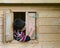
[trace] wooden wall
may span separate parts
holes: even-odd
[[[60,45],[60,9],[58,8],[59,9],[55,8],[57,9],[53,8],[48,9],[50,8],[46,9],[47,8],[40,10],[39,11],[39,18],[37,19],[38,25],[39,39],[39,41],[42,46],[42,48],[60,48],[59,43]]]
[[[0,3],[60,3],[60,0],[0,0]]]
[[[40,35],[39,37],[40,41],[53,41],[51,42],[56,41],[60,41],[60,11],[58,10],[42,10],[40,11],[39,12],[38,25],[39,25],[38,30],[38,31]]]
[[[32,47],[37,48],[60,48],[60,7],[48,6],[36,6],[38,7],[34,6],[16,6],[18,7],[14,6],[9,6],[11,7],[7,6],[1,6],[0,9],[12,9],[12,11],[18,11],[16,10],[20,11],[23,10],[23,11],[27,11],[31,10],[29,11],[33,10],[37,11],[37,21],[36,19],[37,23],[36,21],[37,25],[38,41],[40,42],[36,43],[32,43],[34,44],[27,42],[29,43],[19,43],[21,44],[14,43],[16,44],[12,43],[14,44],[11,43],[5,44],[4,47],[9,48],[19,48],[17,47],[28,48],[34,48]],[[3,15],[2,17],[0,12],[0,42],[2,39],[1,35],[3,34],[3,19],[4,21],[3,17]],[[14,46],[15,44],[15,47]],[[17,46],[18,44],[18,47]]]
[[[3,25],[4,27],[3,22],[4,22],[3,19],[4,21],[3,14],[3,10],[0,10],[0,42],[1,44],[3,37],[2,39],[3,35],[3,28],[4,30]]]

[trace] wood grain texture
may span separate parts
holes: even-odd
[[[56,42],[60,42],[60,34],[40,34],[39,37],[39,41],[46,42],[44,41],[51,42],[49,41]]]
[[[40,18],[38,19],[39,25],[60,25],[60,18]]]
[[[47,25],[49,26],[39,26],[38,29],[39,33],[42,34],[40,33],[45,34],[60,34],[60,26],[51,26]]]

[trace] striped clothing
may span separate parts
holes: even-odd
[[[24,32],[16,31],[18,32],[14,31],[14,39],[18,41],[24,42],[26,39],[26,34],[25,36]]]

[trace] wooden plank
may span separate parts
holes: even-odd
[[[3,25],[0,25],[0,29],[4,28],[3,27]]]
[[[54,33],[52,34],[59,34],[60,32],[60,26],[39,26],[38,28],[38,32],[41,33],[45,34],[43,33],[47,34],[46,33],[50,34]]]
[[[39,25],[60,25],[60,18],[39,18],[38,21]]]
[[[7,9],[9,10],[5,10],[4,13],[4,20],[5,18],[4,23],[4,42],[8,42],[13,40],[13,25],[12,27],[13,23],[13,12],[12,14],[11,10]]]
[[[60,42],[60,34],[39,34],[39,41],[46,42],[44,41],[51,42]]]
[[[0,17],[3,17],[4,13],[3,15],[3,10],[0,10]]]
[[[60,11],[50,10],[43,10],[39,11],[39,17],[60,17]]]
[[[1,18],[0,16],[0,25],[3,25],[3,17]]]
[[[3,28],[0,28],[0,34],[3,33]]]
[[[39,46],[40,45],[44,48],[60,48],[60,42],[39,42]]]
[[[31,38],[31,39],[35,39],[35,34],[36,36],[35,31],[35,21],[36,11],[35,13],[33,12],[29,12],[27,13],[26,22],[27,27],[26,30],[29,31],[25,33],[28,34],[32,34],[29,32],[34,32]],[[28,20],[28,21],[27,22],[27,20]]]
[[[2,25],[0,27],[0,33],[3,33],[4,30],[2,29],[4,29]]]
[[[0,42],[2,42],[2,34],[0,34]]]
[[[43,46],[60,46],[60,42],[39,42],[39,44],[41,44]]]

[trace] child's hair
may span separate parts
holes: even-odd
[[[13,22],[14,30],[19,30],[17,29],[21,30],[25,25],[25,22],[21,19],[15,19],[14,24]]]

